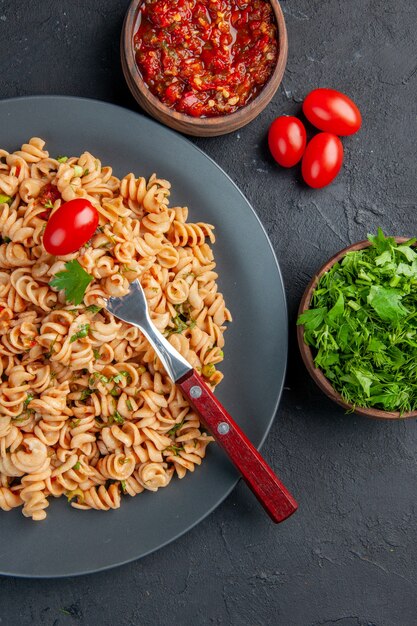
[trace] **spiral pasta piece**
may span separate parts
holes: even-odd
[[[5,487],[0,487],[0,508],[4,511],[10,511],[11,509],[22,505],[23,501],[19,494],[13,492],[9,489]]]

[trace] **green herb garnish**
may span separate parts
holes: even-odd
[[[90,306],[86,307],[86,312],[90,312],[94,314],[95,314],[102,310],[102,307],[98,306],[93,304],[94,305],[88,305]]]
[[[72,469],[76,470],[76,471],[80,470],[81,466],[81,464],[78,460],[73,467]]]
[[[112,379],[115,383],[118,383],[121,382],[125,377],[128,381],[130,378],[130,376],[128,372],[126,371],[120,371],[117,375],[113,376]]]
[[[0,194],[0,204],[6,204],[11,205],[13,201],[13,198],[10,196],[4,194]]]
[[[86,388],[82,390],[80,399],[82,400],[80,401],[84,401],[87,399],[92,395],[93,392],[94,391],[88,388]]]
[[[68,157],[66,156],[59,156],[55,159],[60,163],[65,163],[68,159]]]
[[[46,208],[52,209],[54,206],[54,205],[50,199],[49,199],[42,205]]]
[[[177,431],[181,429],[185,421],[185,417],[180,423],[174,425],[167,433],[168,436],[173,436],[175,435]]]
[[[99,350],[97,349],[93,349],[93,353],[94,357],[96,360],[100,359],[101,356]]]
[[[203,377],[208,378],[208,379],[212,377],[216,371],[216,368],[214,364],[207,364],[202,367],[202,373]]]
[[[347,402],[357,407],[374,407],[383,410],[405,412],[415,410],[417,406],[417,253],[413,246],[415,238],[399,245],[379,229],[376,236],[369,235],[370,247],[350,252],[321,277],[313,294],[311,308],[299,316],[297,324],[304,324],[304,341],[313,348],[315,364]]]
[[[113,417],[114,421],[118,424],[123,424],[124,422],[124,418],[119,414],[117,409],[113,415]]]
[[[53,349],[56,342],[59,336],[59,334],[57,334],[49,346],[49,348],[48,352],[45,353],[45,357],[49,359],[54,354],[54,350]]]
[[[121,425],[124,424],[124,419],[117,410],[109,417],[108,423],[111,424],[114,422]]]
[[[29,392],[23,404],[24,404],[24,408],[26,409],[28,408],[28,404],[33,400],[35,396],[34,395],[32,392]]]
[[[126,401],[126,405],[129,410],[132,411],[133,411],[132,403],[131,402],[129,398]]]
[[[81,324],[78,331],[70,337],[70,343],[72,343],[79,339],[87,337],[90,329],[90,325],[88,324]]]
[[[89,384],[90,386],[94,385],[97,380],[99,380],[104,384],[105,384],[109,383],[111,379],[110,379],[104,375],[99,372],[95,372],[90,376],[89,380]]]
[[[168,337],[172,334],[181,334],[183,331],[194,328],[196,324],[195,320],[188,319],[184,314],[180,313],[180,314],[173,318],[171,320],[174,325],[174,328],[168,328],[164,336]]]
[[[126,493],[126,482],[125,480],[121,480],[120,482],[123,493]]]
[[[75,498],[77,498],[78,503],[80,503],[84,502],[84,495],[83,491],[79,488],[76,489],[72,491],[67,491],[65,494],[69,504]]]
[[[175,456],[178,456],[180,452],[184,450],[183,446],[182,446],[170,445],[172,446],[168,446],[165,450],[172,452]]]
[[[82,267],[78,261],[75,259],[65,263],[65,270],[58,272],[50,282],[50,286],[58,290],[65,290],[65,294],[66,300],[76,305],[81,304],[87,287],[93,279]]]

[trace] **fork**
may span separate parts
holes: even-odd
[[[226,453],[258,500],[275,523],[282,522],[297,510],[297,503],[263,458],[212,392],[199,374],[187,361],[166,339],[155,326],[150,317],[145,294],[138,279],[131,283],[129,293],[121,298],[111,297],[106,300],[106,307],[108,311],[121,320],[138,328],[150,342],[171,380],[178,385],[194,409],[200,416],[203,423]]]

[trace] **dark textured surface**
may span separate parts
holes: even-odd
[[[277,420],[264,447],[265,455],[298,497],[301,510],[280,527],[273,527],[241,484],[212,516],[177,542],[143,560],[113,571],[79,579],[51,581],[0,580],[0,625],[118,624],[124,625],[209,624],[304,626],[413,626],[417,623],[416,422],[382,423],[348,415],[325,399],[309,380],[297,354],[293,329],[290,338],[293,345],[286,389]],[[253,204],[272,238],[286,281],[290,319],[293,324],[299,299],[310,276],[330,254],[381,226],[391,234],[416,234],[416,160],[417,6],[413,0],[283,0],[291,48],[284,81],[272,104],[254,123],[229,137],[195,141],[231,175]],[[37,0],[29,3],[0,0],[0,96],[54,93],[94,97],[135,108],[122,79],[118,57],[118,36],[127,2],[119,0],[93,1]],[[311,191],[301,184],[298,172],[278,170],[267,155],[264,138],[268,125],[277,114],[298,112],[303,95],[316,86],[339,87],[355,98],[366,120],[361,134],[345,140],[345,166],[335,184],[321,191]]]

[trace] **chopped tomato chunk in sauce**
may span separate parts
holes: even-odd
[[[232,113],[250,102],[261,90],[270,77],[277,61],[279,45],[275,20],[271,4],[266,0],[146,0],[141,7],[138,29],[134,37],[136,61],[143,78],[150,90],[160,101],[176,111],[197,117],[213,117]]]

